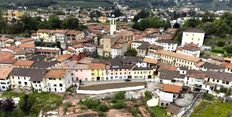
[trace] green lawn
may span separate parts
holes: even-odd
[[[212,49],[211,53],[209,54],[216,56],[219,54],[226,55],[226,52],[224,51],[224,47],[222,47],[214,46]]]
[[[154,115],[156,117],[168,117],[167,113],[165,109],[166,108],[158,107],[152,107],[151,109],[152,113],[151,111],[152,115]]]
[[[200,102],[200,103],[194,110],[190,117],[226,117],[230,114],[232,113],[232,103],[222,103],[222,102],[217,100],[213,101],[206,101],[204,100]]]

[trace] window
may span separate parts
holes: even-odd
[[[27,82],[24,82],[25,85],[27,85]]]
[[[18,81],[18,84],[21,84],[21,81]]]
[[[64,85],[60,84],[60,88],[61,87]]]

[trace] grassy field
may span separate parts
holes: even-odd
[[[154,112],[155,117],[168,117],[167,113],[165,109],[166,108],[158,107],[152,107],[151,110],[153,114]]]
[[[216,100],[208,102],[210,101],[207,101],[204,100],[200,102],[200,103],[194,110],[190,117],[229,117],[229,114],[232,114],[232,103],[221,103],[223,102]]]

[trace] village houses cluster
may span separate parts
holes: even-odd
[[[110,26],[93,24],[86,26],[89,28],[83,31],[69,30],[56,30],[40,29],[31,35],[31,38],[14,38],[0,37],[0,90],[5,91],[9,89],[18,89],[60,93],[63,92],[72,85],[76,85],[81,82],[97,82],[109,80],[123,80],[127,79],[134,80],[156,81],[161,84],[168,87],[167,92],[179,93],[179,87],[188,86],[193,90],[202,90],[211,93],[221,88],[228,88],[232,86],[232,64],[230,58],[200,58],[201,51],[208,51],[209,47],[204,46],[204,42],[205,34],[202,30],[194,28],[190,28],[184,31],[182,35],[181,44],[172,39],[176,31],[174,28],[162,29],[149,28],[144,31],[139,31],[125,27],[116,27],[116,18],[109,18],[110,22]],[[137,50],[137,56],[124,56],[125,52],[131,48]],[[96,54],[106,59],[93,58]]]

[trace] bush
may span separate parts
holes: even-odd
[[[145,97],[145,100],[147,100],[151,99],[153,95],[152,92],[149,91],[145,91],[145,95],[144,93]]]
[[[106,112],[110,109],[109,108],[106,104],[102,104],[98,106],[98,110],[102,112]]]
[[[115,103],[114,103],[112,107],[116,109],[121,109],[127,106],[126,105],[124,102],[125,101],[119,100]]]
[[[130,110],[130,111],[134,117],[136,117],[138,114],[139,113],[138,108],[134,107],[133,106]]]
[[[122,100],[125,99],[125,92],[119,92],[115,94],[114,99]]]
[[[87,100],[82,100],[79,102],[81,105],[85,105],[87,108],[92,109],[97,109],[98,105],[100,105],[100,101],[91,99],[85,99]]]
[[[220,47],[224,47],[225,46],[225,42],[221,41],[219,41],[218,43],[217,41],[217,46]]]
[[[203,98],[204,99],[211,101],[215,98],[214,97],[212,94],[204,93]]]

